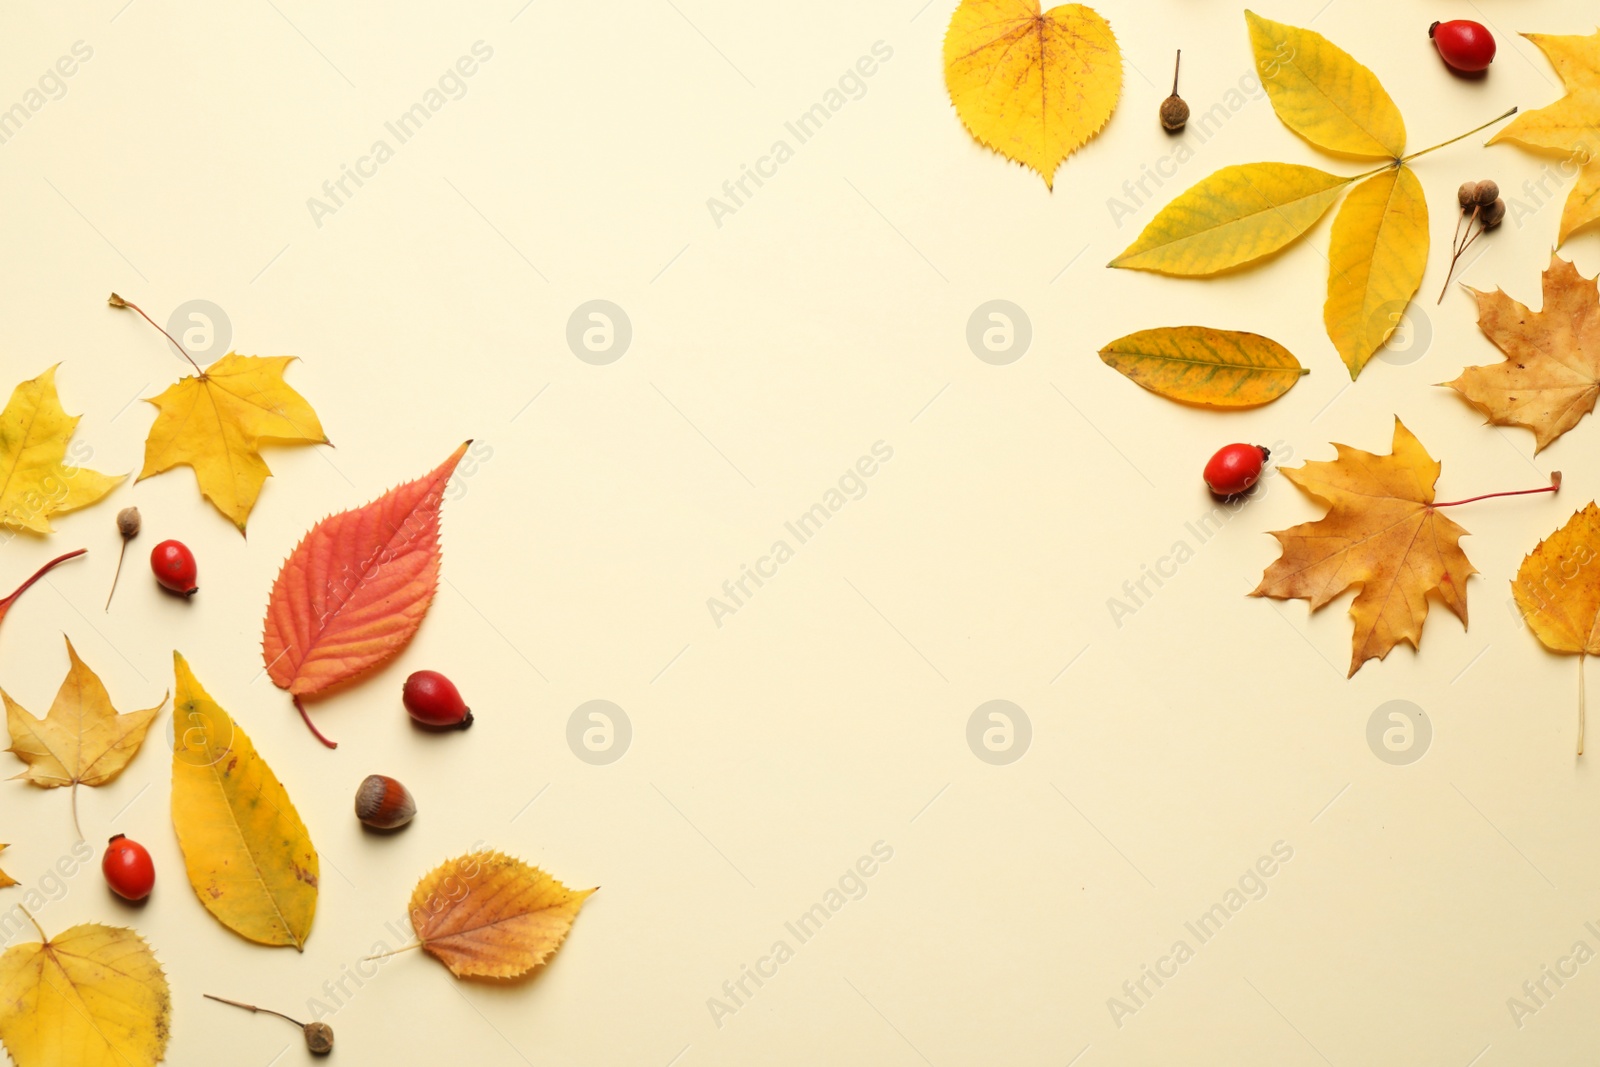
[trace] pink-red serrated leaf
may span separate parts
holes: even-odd
[[[364,507],[325,518],[308,533],[285,562],[274,585],[265,620],[263,650],[267,670],[274,683],[297,698],[315,694],[379,666],[400,652],[416,633],[436,591],[440,565],[439,512],[447,482],[470,444],[469,440],[431,474],[397,487]]]

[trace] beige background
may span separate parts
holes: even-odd
[[[1588,965],[1519,1029],[1505,1003],[1600,921],[1592,767],[1573,756],[1576,664],[1544,653],[1507,606],[1521,556],[1600,488],[1592,419],[1535,460],[1530,433],[1493,430],[1439,383],[1494,355],[1459,289],[1437,307],[1458,182],[1494,176],[1515,204],[1463,278],[1534,302],[1567,185],[1549,161],[1475,139],[1420,160],[1435,246],[1406,341],[1352,386],[1320,326],[1328,222],[1267,267],[1201,283],[1102,269],[1170,196],[1222,165],[1269,158],[1329,166],[1254,99],[1226,97],[1252,69],[1238,4],[1102,1],[1127,59],[1123,100],[1105,133],[1063,167],[1055,189],[972,144],[944,98],[938,55],[952,3],[472,3],[439,10],[114,1],[6,9],[0,105],[9,106],[80,39],[94,55],[0,152],[9,254],[0,265],[8,384],[61,362],[60,391],[99,470],[138,470],[153,395],[184,370],[152,330],[104,304],[112,288],[163,317],[191,298],[225,308],[239,352],[301,355],[289,381],[315,404],[338,448],[278,449],[246,541],[200,499],[186,470],[155,478],[0,550],[0,585],[68,547],[92,550],[25,598],[0,633],[0,685],[31,709],[49,706],[71,637],[125,709],[160,699],[177,647],[285,780],[322,853],[325,889],[306,953],[251,947],[210,919],[183,881],[159,736],[115,784],[81,797],[89,840],[123,830],[152,847],[160,882],[147,908],[111,899],[93,862],[40,910],[50,931],[84,920],[136,925],[166,962],[175,1000],[171,1064],[300,1062],[291,1027],[202,1001],[207,991],[300,1013],[344,976],[335,1025],[346,1063],[600,1063],[1147,1064],[1571,1063],[1594,1043],[1600,964]],[[1266,533],[1321,513],[1277,478],[1204,546],[1184,528],[1210,508],[1198,472],[1222,442],[1283,442],[1296,461],[1331,457],[1331,439],[1385,452],[1398,413],[1442,462],[1445,497],[1534,486],[1564,468],[1561,497],[1488,502],[1456,516],[1472,531],[1471,630],[1436,607],[1419,656],[1404,648],[1347,680],[1348,599],[1320,612],[1243,597],[1276,552]],[[432,467],[470,435],[493,451],[447,506],[445,583],[417,642],[376,678],[316,708],[338,751],[318,747],[260,670],[259,623],[277,565],[312,522]],[[1552,70],[1514,31],[1591,32],[1583,5],[1502,1],[1453,7],[1284,0],[1261,13],[1322,30],[1377,72],[1404,112],[1415,148],[1562,94]],[[420,953],[392,959],[358,989],[347,973],[399,921],[416,878],[479,840],[542,865],[573,885],[602,885],[551,967],[514,989],[459,982]],[[1258,331],[1287,344],[1313,372],[1279,403],[1233,416],[1183,409],[1141,391],[1100,364],[1094,350],[1126,331],[1183,322]],[[880,440],[894,458],[737,613],[714,625],[706,605]],[[894,51],[864,89],[719,228],[706,205],[880,40]],[[319,227],[306,206],[480,39],[494,52],[452,100]],[[707,1006],[880,840],[894,858],[720,1028]],[[0,865],[31,888],[72,844],[67,797],[13,784],[2,789]],[[397,703],[401,679],[425,666],[457,678],[479,720],[465,735],[418,736]],[[1489,22],[1502,51],[1486,81],[1453,79],[1431,53],[1427,22],[1456,14]],[[379,770],[410,784],[422,813],[399,837],[364,837],[348,810],[356,782]],[[1186,98],[1228,116],[1178,167],[1154,117],[1181,45]],[[998,297],[1026,310],[1033,344],[1007,367],[977,360],[963,336],[974,308]],[[591,698],[625,708],[634,736],[623,759],[592,767],[567,747],[567,717]],[[612,365],[580,362],[564,340],[569,315],[595,297],[624,307],[634,339]],[[1391,767],[1365,741],[1373,709],[1397,698],[1424,708],[1435,736],[1420,762]],[[1026,709],[1032,746],[1008,767],[980,762],[965,740],[972,709],[998,698]],[[1280,840],[1294,855],[1207,945],[1184,930]],[[190,606],[159,594],[142,560],[167,535],[194,546],[203,590]],[[1119,1028],[1106,1002],[1182,937],[1197,953]],[[1105,603],[1183,539],[1196,554],[1120,629]],[[115,558],[114,511],[136,502],[147,518],[110,617],[100,611]],[[1149,169],[1165,182],[1119,222],[1107,201]],[[1600,268],[1592,234],[1569,246],[1585,274]]]

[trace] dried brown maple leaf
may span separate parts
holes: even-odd
[[[1480,330],[1505,354],[1502,363],[1466,368],[1456,380],[1446,383],[1487,415],[1492,424],[1522,426],[1536,433],[1536,452],[1542,450],[1593,411],[1600,394],[1600,292],[1594,279],[1583,279],[1572,263],[1553,255],[1543,277],[1543,308],[1536,313],[1498,289],[1493,293],[1472,290],[1478,306]]]
[[[1467,624],[1466,581],[1476,571],[1458,543],[1469,532],[1436,510],[1482,498],[1435,503],[1433,490],[1442,467],[1396,418],[1391,455],[1376,455],[1336,443],[1337,459],[1313,462],[1281,472],[1308,494],[1330,505],[1325,518],[1272,533],[1281,542],[1282,556],[1268,567],[1252,596],[1306,599],[1314,611],[1353,587],[1360,587],[1349,612],[1355,623],[1350,676],[1368,659],[1382,659],[1401,640],[1417,648],[1431,593]],[[1560,474],[1553,474],[1551,487],[1489,496],[1555,491]]]

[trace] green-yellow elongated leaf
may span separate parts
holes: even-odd
[[[1406,134],[1403,119],[1395,104],[1373,73],[1317,32],[1267,20],[1247,10],[1246,17],[1258,71],[1277,115],[1288,127],[1312,144],[1331,152],[1367,158],[1400,158],[1404,153]]]
[[[1108,265],[1115,267],[1148,270],[1177,275],[1208,275],[1253,261],[1279,250],[1303,235],[1321,217],[1352,179],[1306,166],[1282,163],[1260,163],[1224,167],[1176,197],[1150,222],[1136,241]]]
[[[1402,321],[1409,301],[1419,286],[1427,260],[1428,242],[1427,209],[1421,184],[1408,166],[1400,165],[1369,178],[1353,189],[1335,217],[1330,241],[1328,290],[1324,310],[1325,328],[1354,379]]]
[[[222,923],[249,940],[269,945],[303,947],[310,931],[317,903],[319,860],[306,829],[280,781],[256,751],[249,737],[204,690],[182,656],[174,653],[177,684],[171,813],[190,881],[203,905]]]
[[[1101,360],[1144,388],[1177,401],[1221,407],[1248,407],[1270,402],[1289,390],[1307,370],[1281,345],[1257,334],[1192,326],[1142,330],[1111,342],[1100,351]]]

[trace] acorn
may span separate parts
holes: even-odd
[[[1190,116],[1190,110],[1187,104],[1178,94],[1178,76],[1181,63],[1181,48],[1175,60],[1174,81],[1171,95],[1162,102],[1159,111],[1161,125],[1168,132],[1175,133],[1183,130]]]
[[[355,799],[355,813],[362,823],[375,829],[390,830],[404,826],[412,820],[416,812],[416,806],[410,793],[400,782],[391,777],[374,774],[364,779],[358,788]]]

